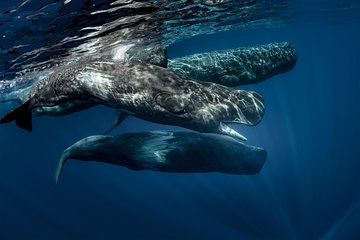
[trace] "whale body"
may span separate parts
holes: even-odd
[[[226,123],[239,123],[253,126],[259,123],[263,116],[265,108],[262,96],[256,92],[232,89],[228,87],[213,83],[195,81],[171,70],[157,66],[145,64],[137,65],[125,64],[121,65],[113,62],[95,62],[80,63],[64,68],[39,81],[31,90],[27,100],[19,107],[0,119],[0,124],[15,120],[18,126],[31,131],[31,115],[65,115],[100,104],[117,109],[148,121],[170,125],[175,125],[202,132],[220,133],[236,137],[245,140],[243,136],[229,127]]]
[[[251,47],[244,47],[196,54],[168,60],[168,67],[182,74],[199,81],[213,82],[228,86],[233,86],[257,83],[276,75],[290,70],[296,65],[297,57],[294,47],[289,42],[277,42],[268,44]]]
[[[173,132],[158,131],[154,132],[149,132],[131,133],[115,136],[110,136],[102,135],[86,137],[75,143],[63,152],[58,163],[55,176],[55,180],[57,183],[65,163],[70,159],[86,161],[95,161],[123,166],[135,171],[144,170],[149,170],[163,172],[186,173],[217,172],[233,174],[255,174],[259,172],[264,164],[266,159],[266,151],[262,148],[247,145],[227,136],[216,134],[206,134],[194,132]]]

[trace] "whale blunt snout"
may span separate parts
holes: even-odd
[[[237,90],[236,92],[238,99],[238,106],[242,114],[238,114],[238,119],[236,119],[242,123],[253,126],[258,124],[262,119],[264,115],[265,109],[264,99],[261,94],[258,93],[254,91]]]
[[[230,102],[227,103],[228,109],[228,115],[223,115],[223,118],[220,117],[221,120],[218,124],[218,133],[224,134],[241,140],[246,141],[246,137],[241,134],[228,126],[227,123],[243,124],[253,126],[258,124],[262,119],[264,115],[265,107],[263,97],[259,93],[251,91],[238,90],[233,93],[230,97]]]
[[[189,95],[163,94],[159,95],[155,98],[156,104],[171,114],[160,115],[165,119],[172,120],[174,124],[188,128],[200,132],[215,133],[227,135],[245,141],[247,138],[228,126],[229,123],[241,124],[253,126],[258,124],[263,119],[265,108],[263,96],[256,92],[243,90],[236,90],[215,84],[211,84],[205,87],[199,84],[201,88],[193,90]]]

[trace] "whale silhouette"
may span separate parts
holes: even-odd
[[[120,110],[125,114],[130,114],[148,121],[164,124],[175,125],[202,132],[217,133],[225,134],[245,140],[246,138],[229,127],[226,123],[237,123],[255,126],[261,121],[265,109],[263,99],[261,95],[253,91],[237,90],[228,87],[213,83],[195,81],[171,70],[157,66],[145,64],[137,65],[125,64],[121,65],[110,62],[100,62],[94,61],[81,63],[64,68],[39,81],[31,90],[28,97],[23,104],[2,118],[0,123],[6,123],[14,120],[19,127],[31,131],[32,127],[31,118],[32,114],[37,115],[65,115],[100,104]]]
[[[186,173],[215,172],[234,174],[255,174],[260,171],[266,159],[266,151],[262,148],[247,145],[232,138],[227,136],[216,134],[206,134],[194,132],[174,132],[156,131],[154,132],[129,133],[116,136],[108,136],[104,135],[90,136],[82,139],[67,148],[62,154],[59,160],[55,175],[55,181],[58,182],[65,163],[70,159],[86,161],[94,161],[113,164],[122,166],[132,170],[147,170],[163,172]]]
[[[210,52],[205,52],[168,60],[168,67],[193,79],[200,81],[213,82],[227,86],[234,86],[258,83],[275,75],[289,71],[295,66],[297,59],[296,51],[290,42],[275,42],[273,43],[255,46],[221,50]]]

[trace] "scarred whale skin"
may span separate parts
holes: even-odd
[[[77,142],[65,150],[62,154],[59,161],[55,176],[55,180],[57,183],[64,165],[69,159],[73,159],[85,161],[95,161],[113,164],[123,166],[133,170],[149,170],[163,172],[186,173],[217,172],[235,174],[255,174],[259,172],[265,162],[267,154],[263,148],[246,145],[230,137],[216,134],[206,134],[194,132],[173,132],[158,131],[154,132],[149,132],[131,133],[115,136],[99,135],[86,137]]]
[[[191,78],[195,79],[199,81],[213,82],[228,86],[234,86],[248,84],[258,83],[277,74],[291,70],[296,65],[297,57],[294,47],[289,42],[280,42],[278,43],[273,43],[251,47],[243,47],[235,49],[222,50],[210,52],[201,53],[168,60],[168,68],[172,69]]]
[[[256,92],[232,89],[218,84],[194,81],[168,69],[153,65],[121,65],[110,62],[86,62],[64,68],[39,81],[31,90],[28,98],[25,103],[2,118],[0,124],[15,120],[18,126],[25,129],[31,130],[31,113],[38,115],[61,115],[68,114],[100,104],[120,110],[145,120],[170,125],[175,125],[202,132],[221,133],[241,138],[235,131],[228,127],[225,123],[239,123],[249,125],[256,125],[261,121],[265,109],[262,96]]]
[[[122,45],[101,56],[102,61],[116,61],[122,64],[150,64],[165,67],[169,64],[169,68],[187,76],[195,80],[219,83],[226,86],[233,86],[257,83],[273,76],[290,70],[295,66],[297,58],[294,47],[289,42],[273,43],[250,47],[243,47],[235,49],[229,49],[211,52],[206,52],[168,60],[166,48],[162,46],[160,42],[148,42],[144,42],[130,43]],[[14,87],[15,94],[6,90],[7,85],[0,82],[0,102],[13,101],[21,102],[24,98],[23,96],[33,81],[29,81],[24,87],[18,86]],[[86,56],[84,59],[89,60]],[[15,93],[19,91],[19,94]]]

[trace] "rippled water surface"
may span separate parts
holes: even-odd
[[[257,26],[278,27],[294,21],[318,21],[322,18],[334,17],[335,22],[345,17],[349,20],[358,19],[359,3],[355,1],[341,1],[337,2],[323,1],[303,1],[299,2],[277,1],[229,1],[225,0],[169,1],[82,1],[5,1],[1,3],[0,28],[1,35],[0,42],[1,59],[0,68],[3,80],[11,80],[15,76],[31,70],[40,70],[47,69],[64,61],[69,62],[88,55],[97,55],[106,54],[104,48],[109,49],[132,42],[146,40],[161,41],[166,47],[172,43],[198,35],[238,28],[253,28]]]
[[[113,120],[113,113],[107,109],[99,107],[64,117],[48,117],[34,118],[34,132],[28,133],[10,124],[0,126],[0,239],[358,239],[360,216],[360,154],[358,137],[360,133],[360,82],[360,46],[360,1],[271,1],[259,0],[235,1],[221,0],[137,1],[67,0],[61,1],[5,0],[0,2],[0,100],[5,101],[26,90],[34,82],[52,72],[57,66],[71,64],[81,59],[106,58],[123,47],[135,43],[160,43],[167,48],[169,58],[218,49],[225,49],[281,41],[290,41],[297,51],[298,61],[294,69],[258,84],[244,87],[261,93],[265,97],[266,111],[263,121],[254,128],[238,127],[249,139],[249,143],[267,148],[268,159],[260,173],[253,176],[238,176],[215,173],[207,174],[172,174],[149,172],[134,172],[124,168],[103,164],[75,162],[68,165],[61,183],[55,187],[53,176],[57,160],[64,149],[82,137],[104,132]],[[154,124],[129,117],[114,133],[154,130],[175,129],[174,127]],[[18,103],[5,102],[0,105],[2,115]]]

